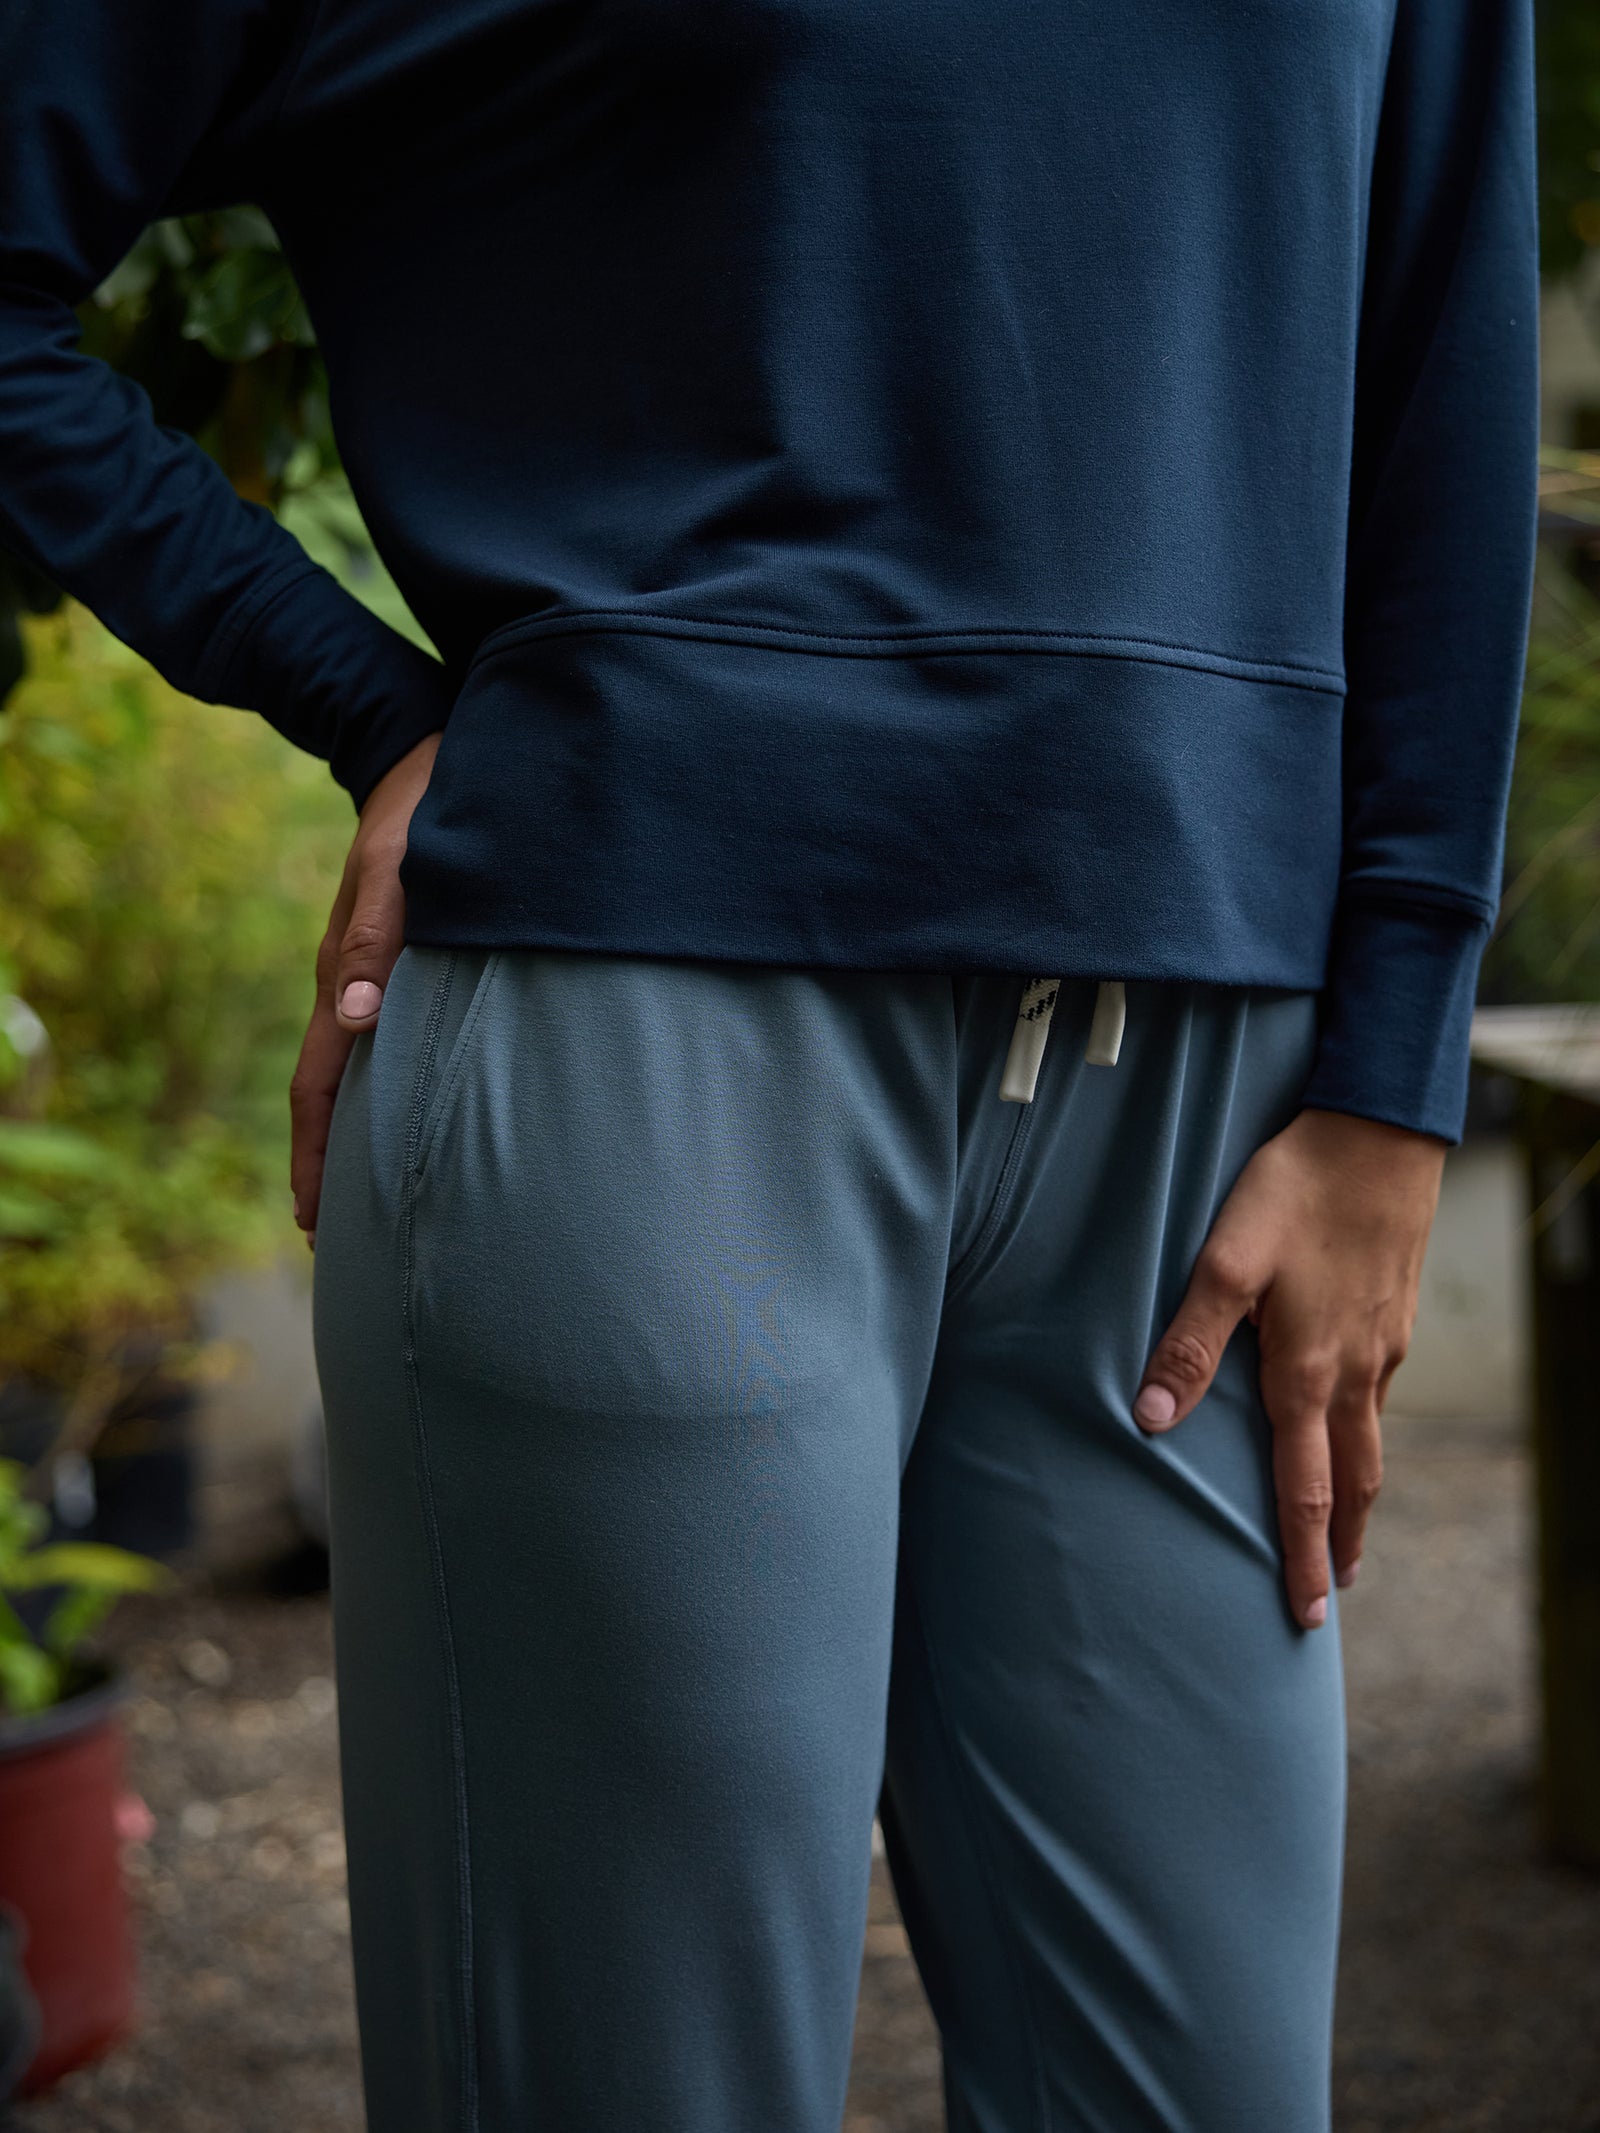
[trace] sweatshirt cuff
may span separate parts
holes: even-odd
[[[211,649],[196,693],[205,700],[258,711],[293,743],[326,760],[358,810],[385,772],[425,736],[445,728],[454,694],[443,665],[364,607],[321,565],[309,564],[270,581]]]
[[[1306,1106],[1352,1113],[1460,1143],[1465,1119],[1471,1026],[1479,969],[1492,922],[1485,916],[1443,905],[1362,900],[1344,902],[1337,916],[1321,1010],[1317,1053],[1303,1099]]]

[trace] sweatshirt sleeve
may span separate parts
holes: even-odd
[[[1344,807],[1342,876],[1317,1055],[1304,1101],[1459,1141],[1465,1112],[1470,1024],[1481,958],[1498,904],[1504,825],[1525,658],[1536,530],[1538,429],[1538,300],[1531,0],[1399,0],[1375,151],[1358,350],[1345,618]]]
[[[383,773],[423,736],[444,726],[450,702],[442,665],[363,608],[262,506],[242,500],[210,457],[185,433],[158,424],[145,390],[80,349],[76,310],[155,218],[246,199],[253,174],[246,148],[269,124],[302,36],[304,0],[9,0],[0,15],[0,541],[85,604],[178,688],[205,701],[257,710],[294,743],[327,761],[358,807]]]

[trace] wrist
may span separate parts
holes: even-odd
[[[391,765],[373,786],[359,809],[359,820],[364,824],[374,815],[384,815],[397,803],[404,805],[408,814],[426,788],[443,734],[440,728],[425,735]]]
[[[1399,1178],[1425,1181],[1437,1188],[1451,1143],[1440,1135],[1347,1111],[1308,1105],[1297,1114],[1293,1130],[1298,1141],[1315,1157],[1350,1173],[1363,1174],[1377,1181]]]

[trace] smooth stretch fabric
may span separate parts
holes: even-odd
[[[1299,1629],[1286,1604],[1253,1331],[1240,1330],[1203,1405],[1170,1436],[1141,1434],[1129,1404],[1220,1202],[1255,1147],[1293,1117],[1315,1048],[1314,1001],[1299,993],[1131,984],[1119,1063],[1083,1063],[1094,985],[1065,984],[1031,1106],[996,1094],[1020,989],[1010,978],[829,974],[425,946],[402,953],[374,1036],[358,1038],[337,1102],[315,1251],[315,1333],[329,1428],[336,1635],[356,1973],[371,2133],[839,2133],[877,1806],[914,1952],[944,2035],[951,2133],[1324,2133],[1345,1803],[1338,1597],[1322,1630]]]
[[[494,0],[9,0],[0,17],[0,533],[195,695],[257,709],[331,764],[358,801],[421,735],[446,733],[403,862],[410,940],[816,967],[1042,973],[1327,989],[1309,1100],[1455,1139],[1463,1120],[1472,993],[1495,904],[1534,555],[1538,424],[1532,0]],[[124,380],[78,350],[75,312],[152,218],[247,199],[266,210],[260,255],[232,265],[268,289],[276,232],[326,359],[337,445],[376,543],[442,664],[382,626]]]

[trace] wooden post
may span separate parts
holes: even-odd
[[[1532,1259],[1533,1431],[1536,1454],[1543,1738],[1540,1796],[1543,1837],[1557,1855],[1600,1868],[1600,1100],[1581,1089],[1533,1078],[1531,1059],[1519,1079],[1518,1125],[1530,1186],[1529,1247]]]

